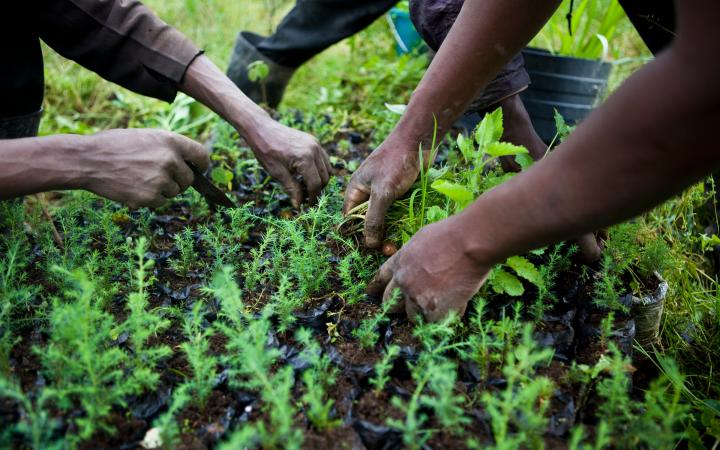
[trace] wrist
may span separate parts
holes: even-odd
[[[505,260],[501,250],[498,246],[498,240],[493,238],[496,234],[489,229],[482,217],[491,217],[483,214],[479,220],[473,213],[470,208],[466,208],[463,212],[449,218],[452,233],[457,237],[460,248],[465,258],[471,261],[474,266],[485,268],[491,267]]]

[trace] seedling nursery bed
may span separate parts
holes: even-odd
[[[83,193],[36,197],[4,205],[0,226],[6,258],[1,286],[10,302],[3,302],[0,420],[4,445],[11,448],[75,448],[98,449],[172,448],[183,449],[230,448],[386,449],[399,448],[560,448],[607,441],[609,433],[626,430],[629,442],[642,443],[621,417],[644,416],[648,401],[641,392],[650,382],[638,380],[633,357],[634,321],[620,309],[612,313],[593,302],[598,267],[581,265],[570,244],[526,256],[537,268],[553,264],[544,307],[537,311],[538,288],[524,280],[520,296],[483,289],[462,318],[452,317],[441,323],[412,323],[364,293],[365,286],[386,256],[363,249],[356,234],[345,234],[340,208],[348,171],[369,153],[363,135],[344,132],[326,146],[338,174],[316,206],[297,211],[258,166],[248,165],[248,150],[229,144],[219,149],[212,165],[234,175],[226,184],[240,208],[214,211],[191,190],[158,211],[131,211]]]

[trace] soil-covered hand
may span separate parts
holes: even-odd
[[[366,245],[371,248],[378,248],[383,241],[384,231],[385,215],[394,201],[408,191],[417,178],[419,171],[419,159],[417,151],[396,148],[386,142],[379,147],[364,161],[351,178],[346,191],[343,212],[345,214],[362,203],[369,200],[368,209],[365,218],[365,228],[364,235]]]
[[[395,288],[400,290],[400,306],[404,306],[409,319],[413,320],[420,313],[429,321],[439,321],[452,310],[464,315],[467,304],[486,279],[491,267],[482,266],[470,258],[459,237],[460,228],[454,225],[455,218],[450,218],[423,228],[405,245],[383,265],[368,287],[369,294],[379,296],[382,292],[384,301],[389,301]]]
[[[308,134],[285,126],[271,120],[255,137],[250,143],[259,162],[272,177],[280,182],[290,198],[294,207],[299,207],[304,197],[303,186],[294,176],[301,176],[310,203],[314,203],[324,186],[328,183],[332,170],[328,156],[315,138]]]
[[[88,137],[87,146],[79,155],[81,161],[78,165],[81,169],[81,187],[103,197],[124,203],[132,208],[144,206],[157,207],[185,190],[193,183],[194,175],[185,161],[190,161],[203,171],[209,167],[209,158],[207,150],[195,141],[180,135],[166,131],[145,129],[125,129],[104,131]]]

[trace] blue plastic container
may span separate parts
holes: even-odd
[[[396,50],[398,54],[404,54],[416,51],[424,51],[425,46],[423,40],[416,30],[410,18],[409,12],[398,8],[392,8],[387,14],[388,23],[396,42]]]

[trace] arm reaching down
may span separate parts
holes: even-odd
[[[368,247],[378,247],[382,241],[385,214],[393,201],[405,193],[416,179],[419,170],[418,145],[422,143],[424,150],[429,150],[436,118],[439,137],[465,111],[472,100],[494,77],[500,70],[540,29],[560,3],[558,0],[466,0],[459,15],[413,95],[405,112],[395,128],[387,138],[366,160],[352,177],[345,196],[344,213],[365,201],[370,201],[366,218],[365,239]]]
[[[209,107],[234,126],[247,140],[259,161],[272,176],[280,181],[297,207],[304,198],[303,188],[293,175],[302,176],[309,201],[313,202],[328,180],[331,169],[328,156],[312,136],[284,126],[271,119],[262,109],[251,101],[185,36],[161,20],[138,0],[43,0],[38,28],[41,38],[62,55],[74,60],[105,78],[141,94],[169,101],[173,100],[179,89]]]
[[[189,138],[165,131],[128,129],[107,131],[88,136],[68,135],[58,135],[46,137],[0,140],[0,157],[3,161],[3,169],[0,173],[0,200],[51,190],[84,189],[106,198],[124,203],[131,207],[149,206],[156,207],[185,190],[193,181],[193,173],[184,161],[189,161],[205,171],[209,164],[208,154],[204,147]]]
[[[331,168],[328,156],[313,136],[285,126],[275,121],[262,109],[241,92],[234,83],[205,56],[199,56],[189,67],[184,80],[180,86],[181,90],[210,108],[234,126],[250,145],[258,160],[271,176],[279,181],[288,194],[295,207],[299,206],[304,197],[303,188],[293,175],[302,176],[309,201],[313,203],[329,179]]]
[[[388,293],[396,287],[403,291],[407,313],[412,317],[421,312],[429,319],[438,319],[451,310],[464,311],[466,304],[480,287],[490,269],[507,257],[604,227],[635,216],[694,183],[720,166],[720,154],[714,131],[720,121],[720,65],[706,57],[720,51],[720,32],[712,21],[720,6],[711,0],[677,2],[679,24],[678,37],[671,48],[633,76],[603,105],[583,122],[564,144],[533,167],[483,195],[459,215],[426,227],[383,266],[371,286],[371,291]]]

